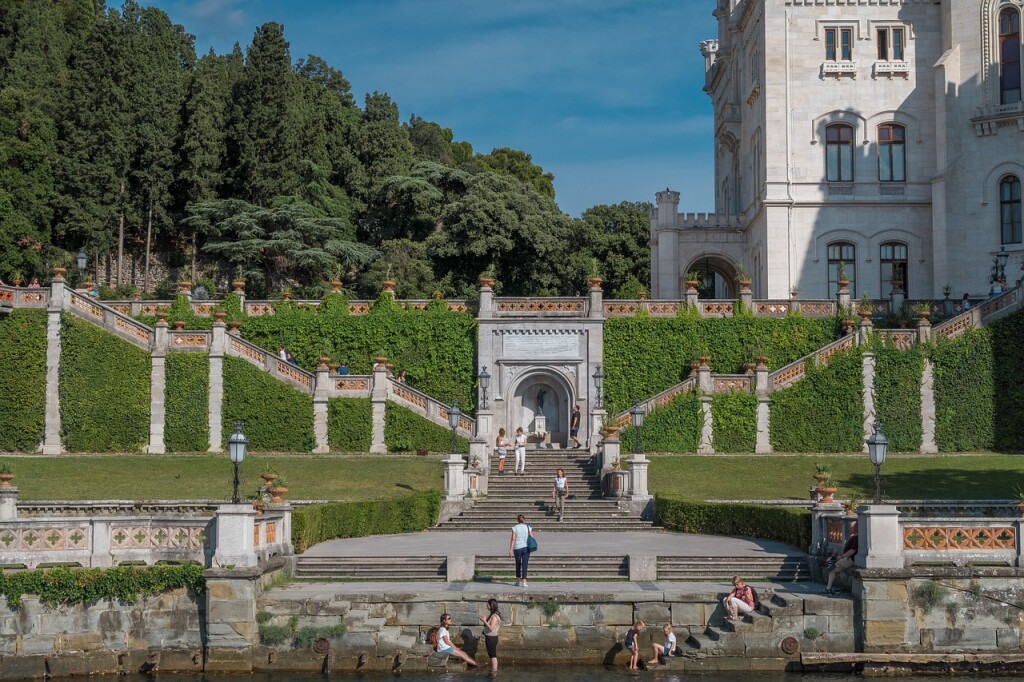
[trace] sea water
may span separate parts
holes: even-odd
[[[153,682],[154,678],[162,682],[323,682],[353,680],[364,682],[384,682],[388,680],[401,680],[405,682],[467,682],[471,680],[514,682],[647,682],[852,682],[856,677],[851,674],[823,674],[730,672],[726,673],[697,673],[661,668],[644,671],[632,672],[623,667],[608,668],[599,666],[561,666],[554,663],[550,666],[506,667],[493,677],[485,666],[470,671],[456,670],[434,672],[414,671],[397,673],[344,671],[326,675],[316,675],[304,673],[266,673],[223,675],[175,675],[159,674],[157,678],[131,674],[117,679],[127,682]],[[1020,682],[1020,677],[944,676],[942,682]],[[872,682],[906,682],[906,677],[872,677]]]

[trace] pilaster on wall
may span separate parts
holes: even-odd
[[[65,296],[65,284],[62,276],[58,275],[52,282],[50,298],[47,310],[47,339],[44,437],[40,449],[43,455],[62,455],[61,432],[62,427],[60,411],[59,380],[61,349],[61,313]]]
[[[876,412],[874,399],[875,381],[875,357],[873,353],[865,352],[862,358],[862,367],[863,387],[862,391],[864,415],[863,428],[863,452],[867,453],[867,438],[872,435],[874,431],[873,427],[876,420]]]
[[[372,408],[372,436],[370,453],[387,453],[385,438],[385,420],[388,385],[386,362],[386,358],[378,358],[373,371],[373,381],[371,394]]]
[[[938,453],[938,449],[935,437],[936,413],[934,390],[934,366],[932,360],[925,358],[920,388],[921,406],[922,439],[920,452],[928,454]]]
[[[226,325],[219,320],[213,324],[209,360],[209,388],[208,405],[209,445],[208,452],[218,453],[223,451],[222,442],[223,368],[224,358],[227,346],[227,336]]]
[[[702,421],[698,454],[712,454],[715,452],[713,444],[713,418],[711,406],[712,400],[711,396],[707,395],[702,395],[700,399],[701,403]]]
[[[313,427],[315,442],[313,453],[321,454],[329,452],[328,427],[328,413],[329,367],[324,364],[320,364],[315,373],[315,383],[313,395]]]
[[[145,450],[152,454],[165,454],[166,450],[164,441],[165,421],[166,356],[169,344],[166,321],[158,321],[154,328],[154,340],[151,357],[150,418],[149,443]]]

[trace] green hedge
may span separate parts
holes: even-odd
[[[292,513],[292,540],[297,552],[302,552],[311,546],[331,539],[414,532],[433,527],[437,523],[441,499],[440,492],[434,490],[417,492],[401,498],[383,501],[336,503],[299,508]]]
[[[204,567],[196,565],[159,565],[154,567],[122,566],[104,569],[73,569],[64,567],[0,574],[0,593],[5,597],[10,607],[17,608],[25,595],[36,595],[44,605],[51,606],[89,604],[115,599],[123,603],[132,604],[142,596],[158,594],[183,587],[199,594],[205,590]]]
[[[46,358],[47,341],[46,336],[47,312],[42,310],[16,309],[6,316],[0,315],[0,451],[33,451],[43,438],[45,425]]]
[[[999,320],[991,325],[993,367],[997,370],[993,373],[995,401],[994,408],[994,445],[1000,451],[1024,451],[1024,379],[1024,341],[1024,312],[1018,312]]]
[[[934,363],[934,391],[936,407],[936,443],[941,451],[966,451],[992,448],[994,444],[994,415],[995,385],[993,374],[993,350],[990,329],[972,329],[951,340],[939,339],[932,352]],[[1000,368],[1000,372],[1010,373],[1013,379],[1019,380],[1020,373],[1009,368]]]
[[[713,445],[716,452],[731,453],[754,452],[756,447],[757,421],[757,397],[751,393],[736,392],[716,395],[712,397]]]
[[[235,421],[241,421],[251,449],[257,451],[286,451],[309,452],[314,448],[312,396],[301,392],[279,381],[263,371],[238,358],[225,357],[223,368],[224,398],[223,409],[223,436],[225,444],[235,428]]]
[[[63,444],[71,452],[136,451],[148,444],[150,416],[150,383],[151,361],[149,353],[130,344],[91,324],[62,315],[62,349],[60,369],[60,398]]]
[[[859,452],[863,445],[863,375],[861,350],[855,349],[833,353],[827,366],[821,367],[808,360],[805,377],[790,387],[772,394],[770,421],[770,436],[773,449],[778,452]]]
[[[884,347],[873,344],[875,356],[875,402],[877,418],[883,423],[883,431],[889,442],[891,451],[919,451],[922,440],[921,407],[921,394],[920,389],[924,365],[924,356],[920,347],[915,346],[907,350],[902,350],[888,346]]]
[[[703,420],[699,396],[693,392],[686,392],[676,397],[668,404],[653,411],[645,417],[642,428],[641,444],[645,452],[694,453],[699,444]],[[632,426],[627,426],[620,434],[623,453],[632,452],[634,444],[635,432]]]
[[[328,441],[331,449],[349,452],[369,452],[372,442],[372,401],[366,398],[336,398],[328,400]]]
[[[275,352],[281,344],[290,350],[300,366],[313,371],[319,356],[327,355],[335,362],[347,362],[353,374],[370,374],[374,356],[384,355],[394,367],[395,374],[405,369],[410,385],[443,402],[457,400],[463,411],[473,412],[476,399],[474,378],[477,326],[473,313],[450,312],[445,301],[432,301],[424,311],[406,310],[396,305],[389,295],[382,295],[368,315],[348,315],[347,300],[333,293],[325,299],[319,310],[283,302],[277,305],[275,315],[246,318],[241,328],[242,337],[264,348]]]
[[[713,373],[733,373],[742,371],[744,363],[752,362],[759,353],[767,356],[769,367],[774,370],[799,358],[834,340],[837,322],[833,319],[816,319],[793,316],[779,319],[754,317],[747,315],[731,318],[698,318],[689,314],[674,318],[652,318],[644,316],[608,319],[604,325],[605,406],[613,414],[628,408],[634,400],[642,400],[677,384],[689,375],[690,365],[699,355],[710,355]]]
[[[811,514],[809,510],[799,508],[777,507],[749,504],[720,504],[683,501],[655,495],[658,523],[668,530],[684,533],[751,537],[781,542],[806,552],[811,542]]]
[[[440,426],[401,406],[388,402],[385,409],[385,442],[388,452],[411,452],[421,450],[446,453],[451,449],[451,430]],[[456,436],[456,451],[460,453],[468,453],[468,440],[460,436]]]
[[[165,396],[166,416],[165,443],[169,451],[206,451],[209,447],[209,355],[204,353],[179,353],[168,353],[166,358],[165,375],[166,379]]]

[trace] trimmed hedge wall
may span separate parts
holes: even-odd
[[[757,397],[749,393],[736,392],[728,394],[720,394],[712,397],[713,445],[716,452],[731,453],[753,453],[756,447],[757,421]]]
[[[240,331],[247,340],[273,352],[283,345],[291,351],[299,365],[312,371],[321,355],[330,356],[334,362],[347,362],[353,374],[370,374],[374,356],[384,355],[394,367],[396,375],[403,370],[407,371],[409,384],[443,402],[457,400],[463,411],[473,413],[476,397],[474,373],[478,323],[472,313],[449,312],[446,301],[432,300],[425,311],[406,310],[396,305],[389,294],[381,295],[368,315],[349,315],[346,298],[333,294],[326,297],[318,310],[300,307],[287,301],[275,305],[275,315],[246,318]]]
[[[180,353],[169,353],[166,357],[165,376],[166,380],[165,395],[166,416],[165,431],[165,443],[168,451],[186,452],[206,451],[209,447],[209,356],[205,353]]]
[[[313,405],[312,396],[301,392],[275,379],[265,372],[238,358],[225,357],[223,367],[224,394],[223,411],[223,438],[225,443],[235,428],[235,421],[241,421],[251,449],[255,451],[282,451],[311,452],[315,443],[313,432]]]
[[[770,422],[770,439],[775,452],[859,452],[863,445],[863,384],[862,355],[859,348],[833,354],[827,366],[821,367],[808,360],[805,377],[792,386],[772,394]]]
[[[994,322],[990,328],[992,343],[993,373],[995,402],[994,407],[994,446],[1001,451],[1024,451],[1024,379],[1024,312],[1018,312]]]
[[[642,316],[608,319],[604,325],[605,402],[609,413],[614,414],[628,408],[634,400],[645,399],[678,383],[689,375],[690,365],[699,355],[710,355],[712,373],[741,372],[744,363],[753,362],[756,355],[763,354],[769,358],[768,365],[773,370],[798,359],[835,339],[837,324],[835,319],[813,319],[794,315],[779,319],[743,315],[732,318],[700,318],[688,314],[675,318],[653,318]]]
[[[62,318],[62,351],[60,365],[60,402],[63,442],[68,451],[76,452],[136,451],[148,444],[150,416],[150,382],[151,362],[149,353],[134,346],[91,324],[77,320],[65,314]]]
[[[329,539],[415,532],[436,526],[440,508],[441,494],[436,490],[417,492],[398,499],[384,501],[337,503],[298,508],[292,514],[292,540],[297,552],[302,553],[309,547]]]
[[[75,569],[63,567],[0,574],[0,591],[11,608],[18,608],[24,595],[35,595],[46,606],[67,606],[84,603],[89,604],[115,599],[124,603],[135,603],[140,596],[161,594],[179,588],[185,588],[198,595],[205,591],[204,567],[197,565],[158,565],[149,567],[139,566],[120,566],[103,569]]]
[[[367,398],[333,398],[328,401],[328,441],[331,449],[349,452],[369,452],[372,442],[372,401]]]
[[[668,405],[654,410],[645,417],[642,428],[641,438],[644,451],[651,452],[689,453],[696,452],[700,441],[700,434],[703,423],[700,399],[696,393],[688,392],[675,397]],[[629,425],[620,434],[623,454],[632,452],[636,431]]]
[[[657,514],[657,523],[672,531],[697,534],[751,537],[781,542],[806,552],[811,542],[811,514],[809,510],[800,508],[777,507],[749,504],[720,504],[683,501],[655,495]]]
[[[419,450],[447,453],[451,446],[451,430],[440,426],[401,406],[388,401],[385,408],[385,444],[388,452],[413,452]],[[460,436],[456,436],[456,450],[460,453],[468,453],[468,440]]]
[[[915,346],[907,350],[873,344],[875,356],[875,397],[876,413],[883,426],[883,431],[889,442],[890,449],[896,451],[916,451],[920,449],[922,438],[921,409],[921,393],[920,389],[924,365],[924,355],[920,347]]]
[[[5,316],[0,316],[0,451],[33,451],[43,438],[45,426],[46,359],[47,342],[46,338],[47,312],[43,310],[17,309]]]
[[[994,444],[994,403],[996,399],[993,371],[993,350],[990,329],[971,329],[951,340],[940,339],[932,352],[934,363],[934,390],[936,406],[936,442],[940,451],[964,451],[990,449]],[[1006,367],[1000,369],[1019,381],[1020,371]]]

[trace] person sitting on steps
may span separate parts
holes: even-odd
[[[666,639],[665,644],[654,643],[652,644],[654,656],[651,660],[647,662],[647,665],[658,665],[662,656],[667,658],[675,655],[676,643],[676,637],[672,631],[672,624],[666,624],[663,628],[663,633]]]
[[[838,557],[828,576],[825,590],[821,593],[829,595],[835,594],[833,587],[834,580],[839,575],[849,570],[854,564],[854,560],[859,548],[859,541],[856,525],[851,525],[851,534],[844,546],[842,552]]]
[[[723,600],[723,604],[727,611],[727,620],[736,621],[743,619],[739,616],[740,611],[745,615],[754,611],[754,600],[752,592],[740,576],[734,576],[733,581],[734,589]]]
[[[454,646],[450,637],[449,628],[452,624],[452,619],[450,614],[444,613],[440,619],[440,626],[437,632],[437,653],[444,655],[453,656],[462,660],[472,667],[478,667],[476,661],[463,651]]]

